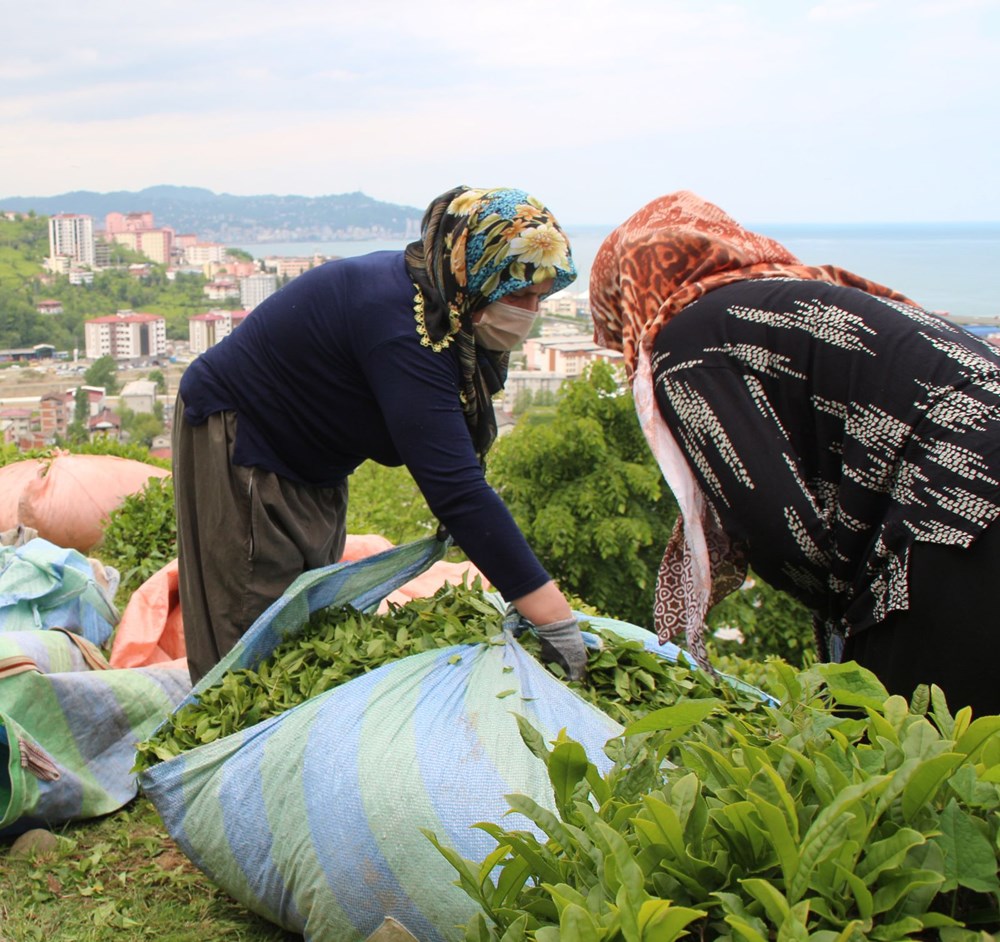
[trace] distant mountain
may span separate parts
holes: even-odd
[[[369,237],[398,238],[411,236],[417,231],[423,210],[413,207],[380,202],[360,192],[317,197],[264,195],[242,196],[215,193],[207,189],[164,185],[146,188],[137,192],[122,191],[107,193],[76,191],[48,197],[0,197],[0,211],[35,212],[40,215],[75,213],[94,216],[95,228],[103,228],[107,213],[152,212],[155,226],[171,227],[177,234],[194,233],[204,240],[229,244],[284,241],[324,241]]]

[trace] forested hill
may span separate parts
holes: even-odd
[[[360,192],[314,197],[287,195],[236,196],[193,187],[155,186],[135,192],[122,191],[107,193],[76,191],[48,197],[0,196],[0,210],[52,215],[60,213],[77,213],[93,216],[96,228],[103,228],[105,216],[109,213],[152,212],[155,225],[173,228],[178,233],[194,233],[204,240],[230,244],[260,241],[332,240],[368,233],[391,237],[402,237],[415,231],[423,211],[417,208],[378,201]]]
[[[188,335],[188,317],[203,312],[211,306],[202,292],[206,280],[203,275],[183,274],[169,280],[163,266],[154,266],[146,277],[136,279],[123,268],[98,271],[91,285],[72,285],[66,277],[46,277],[41,263],[49,250],[47,216],[9,220],[0,217],[0,350],[27,347],[43,343],[53,344],[59,351],[84,347],[84,320],[126,309],[164,315],[169,339],[186,339]],[[44,298],[62,302],[63,312],[56,316],[38,313],[38,302]]]

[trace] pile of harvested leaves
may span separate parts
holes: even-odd
[[[366,614],[350,606],[326,608],[315,613],[297,636],[281,644],[255,670],[239,669],[228,672],[218,684],[201,692],[197,701],[186,705],[171,715],[149,740],[139,743],[135,771],[140,771],[195,747],[245,729],[384,664],[426,651],[464,644],[483,643],[502,634],[503,614],[483,596],[478,580],[471,585],[445,585],[432,596],[392,606],[386,614]],[[716,682],[705,673],[674,664],[646,650],[642,644],[605,632],[603,649],[589,649],[587,678],[569,685],[584,698],[623,724],[682,699],[727,696]],[[518,639],[530,653],[540,657],[540,646],[533,634],[527,632]],[[556,676],[564,677],[559,665],[547,665]]]

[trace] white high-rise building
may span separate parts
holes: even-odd
[[[250,311],[265,299],[277,290],[277,277],[273,274],[257,274],[240,279],[240,302],[245,310]]]
[[[193,316],[189,318],[189,349],[192,354],[199,354],[204,352],[228,335],[243,322],[248,312],[244,310],[237,311],[223,310],[213,310],[206,313]]]
[[[103,356],[110,356],[117,360],[166,355],[166,322],[163,316],[124,310],[112,315],[87,320],[84,324],[86,355],[89,359],[97,359]]]
[[[50,257],[64,256],[70,257],[80,264],[90,266],[95,265],[95,249],[92,217],[78,214],[57,214],[49,218]]]

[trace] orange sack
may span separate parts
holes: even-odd
[[[109,660],[112,668],[127,668],[152,666],[187,667],[178,585],[178,564],[175,558],[146,580],[131,596],[117,627]]]
[[[39,536],[60,547],[75,549],[86,554],[100,542],[110,513],[119,507],[126,497],[141,491],[151,477],[163,478],[171,474],[168,470],[134,460],[104,455],[84,455],[57,453],[54,457],[24,460],[0,468],[0,532],[21,525],[35,529]]]

